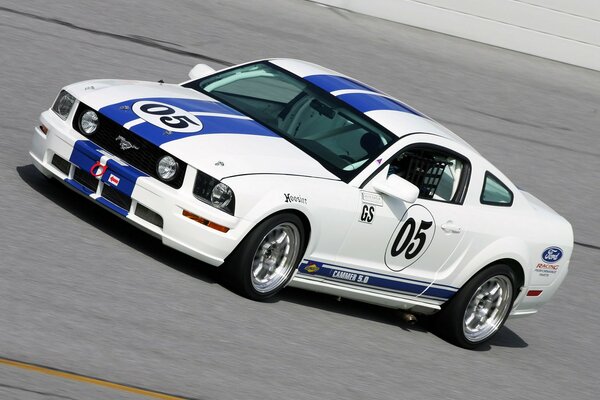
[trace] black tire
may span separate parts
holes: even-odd
[[[282,213],[269,217],[254,228],[243,240],[227,259],[224,266],[226,282],[233,290],[246,297],[255,300],[265,300],[273,296],[286,286],[300,262],[305,250],[305,230],[302,222],[298,216],[290,213]],[[278,235],[285,236],[281,244],[273,243],[273,239]],[[284,242],[288,243],[290,250],[286,258],[286,246]],[[259,279],[263,270],[266,274],[263,280]],[[273,279],[269,280],[271,268],[273,268]],[[285,262],[278,263],[285,258]]]
[[[435,317],[435,327],[440,336],[463,348],[473,349],[489,341],[500,329],[504,324],[510,313],[517,292],[515,274],[509,266],[502,264],[497,264],[488,267],[481,271],[465,284],[455,296],[444,305],[442,309]],[[498,289],[489,298],[484,295],[488,287],[492,289],[496,287],[491,285],[498,285]],[[471,322],[467,324],[467,316],[472,316]],[[477,323],[483,321],[483,325],[480,329]],[[500,299],[494,298],[499,291]],[[496,309],[496,314],[487,311]],[[474,297],[477,292],[478,296]]]

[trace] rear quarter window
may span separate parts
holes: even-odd
[[[480,199],[481,204],[497,206],[503,206],[508,207],[512,205],[513,201],[513,194],[511,190],[495,176],[489,172],[486,172],[484,183]]]

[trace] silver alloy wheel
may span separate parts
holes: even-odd
[[[294,264],[300,250],[300,234],[298,228],[293,224],[289,222],[283,222],[270,230],[263,238],[256,251],[252,262],[251,273],[251,280],[253,288],[260,293],[266,293],[278,288],[284,283],[295,266]]]
[[[512,282],[506,275],[498,275],[490,278],[481,285],[478,288],[470,299],[465,311],[463,321],[463,332],[466,339],[472,342],[479,342],[487,338],[493,334],[498,330],[510,308],[512,297]]]

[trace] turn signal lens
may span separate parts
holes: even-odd
[[[182,215],[199,223],[221,232],[225,233],[229,231],[229,228],[215,223],[199,216],[190,212],[186,210],[183,210]]]

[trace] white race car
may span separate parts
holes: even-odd
[[[70,85],[61,90],[52,108],[41,113],[41,125],[36,128],[30,153],[37,168],[46,176],[57,178],[69,187],[145,231],[162,239],[164,244],[225,270],[228,282],[243,295],[258,300],[270,297],[288,285],[423,314],[435,314],[441,333],[458,345],[470,349],[490,339],[510,316],[531,315],[550,299],[566,276],[573,245],[573,232],[568,222],[535,197],[518,189],[508,178],[459,137],[430,118],[386,94],[346,76],[311,63],[288,59],[270,59],[240,65],[218,71],[200,63],[190,71],[190,81],[174,84],[118,80],[93,80]]]

